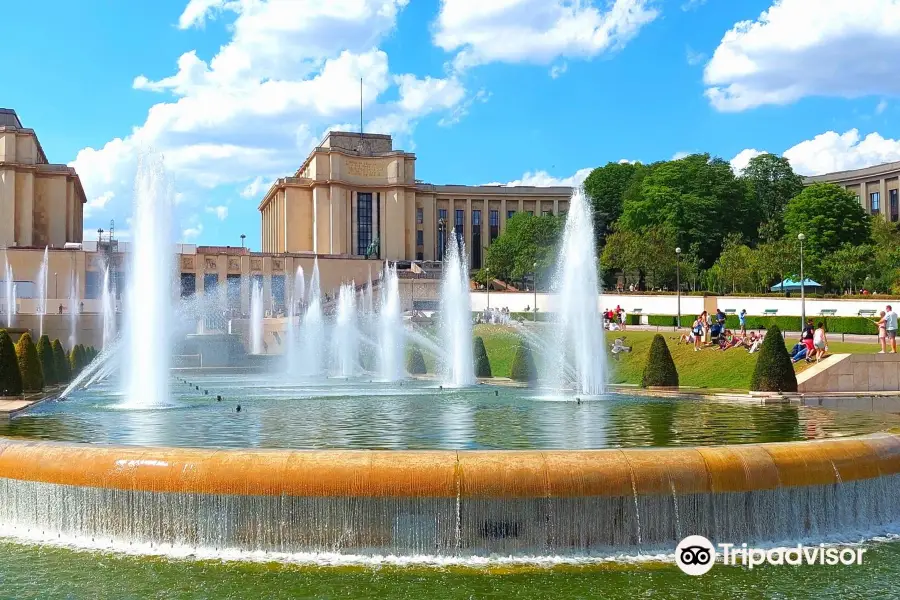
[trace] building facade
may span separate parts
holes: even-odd
[[[837,172],[804,178],[806,184],[821,182],[838,184],[856,194],[857,200],[867,213],[873,215],[882,215],[891,222],[900,222],[900,161],[863,168]]]
[[[47,247],[62,248],[68,243],[82,242],[83,220],[83,206],[86,200],[80,180],[74,169],[66,165],[50,164],[33,129],[24,128],[15,111],[0,107],[0,216],[0,247]]]
[[[386,135],[330,132],[293,175],[274,182],[259,205],[262,221],[262,251],[270,253],[296,252],[342,256],[372,256],[391,261],[440,261],[452,231],[468,248],[471,269],[482,267],[484,251],[505,228],[507,220],[517,212],[559,215],[567,211],[573,188],[561,187],[435,185],[421,182],[415,178],[415,154],[393,149],[391,137]]]

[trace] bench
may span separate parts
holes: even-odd
[[[636,308],[631,311],[631,314],[638,315],[642,314],[642,308]]]
[[[866,309],[864,310],[862,309],[858,311],[858,316],[863,317],[873,317],[876,315],[877,311],[873,309]]]
[[[819,315],[822,316],[835,316],[837,311],[837,309],[824,309],[820,311]]]
[[[737,313],[736,309],[731,308],[729,309],[725,309],[724,312],[727,315],[733,315]]]
[[[778,312],[778,309],[765,309],[763,313],[765,317],[766,316],[776,316]]]

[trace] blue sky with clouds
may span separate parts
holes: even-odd
[[[810,174],[900,160],[900,87],[895,58],[900,55],[900,0],[484,0],[164,0],[128,2],[46,0],[12,3],[4,8],[8,24],[0,47],[7,56],[0,105],[15,108],[26,126],[35,129],[51,161],[73,164],[81,176],[89,199],[84,226],[89,233],[113,220],[127,237],[136,157],[147,147],[163,152],[176,195],[180,238],[189,243],[237,245],[243,232],[254,249],[259,247],[258,203],[271,180],[292,173],[328,129],[358,129],[359,77],[364,79],[365,131],[392,133],[396,147],[417,153],[417,178],[436,183],[569,184],[579,182],[592,167],[619,160],[653,161],[704,150],[732,161],[737,170],[759,150],[786,154],[799,172]]]

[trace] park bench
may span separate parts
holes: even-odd
[[[763,314],[765,315],[763,316],[776,316],[778,312],[778,309],[765,309]]]
[[[862,309],[858,311],[858,316],[863,317],[873,317],[875,316],[877,311],[873,309]]]
[[[835,316],[837,311],[837,309],[823,309],[819,312],[820,316]]]
[[[730,309],[725,309],[724,312],[727,315],[732,315],[736,314],[737,310],[732,308],[728,308]]]
[[[631,314],[638,315],[642,314],[642,308],[636,308],[631,311]]]

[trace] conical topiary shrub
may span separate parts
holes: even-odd
[[[21,374],[19,368],[17,354],[11,338],[6,330],[0,330],[0,395],[5,396],[16,396],[21,395],[23,391]]]
[[[769,329],[760,348],[756,366],[750,384],[750,390],[754,391],[777,392],[797,392],[798,386],[794,369],[781,332],[777,326],[773,325]]]
[[[79,374],[80,370],[78,364],[78,346],[76,345],[71,349],[69,353],[68,358],[70,369],[70,375],[73,379]]]
[[[407,363],[406,367],[409,374],[414,375],[422,375],[427,373],[427,370],[423,355],[418,347],[413,346],[407,354]]]
[[[652,342],[642,376],[641,386],[645,388],[653,386],[668,387],[679,387],[679,377],[673,359],[663,336],[657,333]]]
[[[88,362],[87,351],[85,346],[80,343],[77,347],[77,355],[78,368],[80,372],[87,366]]]
[[[491,367],[482,336],[475,336],[473,343],[473,352],[475,368],[475,376],[481,378],[488,378],[492,377]]]
[[[65,351],[59,339],[56,339],[52,342],[51,347],[53,352],[55,373],[57,382],[61,384],[69,382],[71,378],[69,364]]]
[[[531,383],[537,381],[537,372],[534,360],[529,345],[523,340],[521,340],[516,350],[511,369],[511,373],[510,377],[515,381],[523,381]]]
[[[24,392],[40,392],[43,388],[43,378],[40,359],[30,333],[26,332],[20,338],[16,345],[16,352],[20,371],[22,379],[22,384]]]
[[[58,382],[55,365],[55,360],[51,343],[48,336],[45,334],[40,337],[36,347],[42,371],[44,385],[49,386],[56,385]]]

